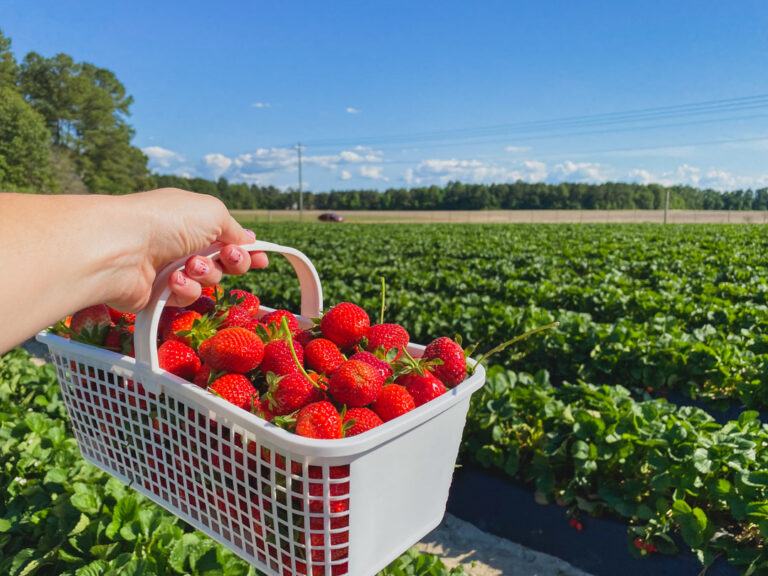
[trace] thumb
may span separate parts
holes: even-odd
[[[221,233],[219,239],[217,240],[225,244],[236,244],[238,245],[251,243],[255,238],[253,232],[245,230],[237,221],[228,214],[227,214],[223,224]]]

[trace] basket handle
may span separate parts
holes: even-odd
[[[153,285],[149,303],[136,317],[134,341],[136,361],[146,364],[154,371],[160,370],[158,362],[156,340],[160,316],[171,293],[168,283],[170,275],[177,270],[183,270],[188,257],[184,257],[168,265],[158,273]],[[240,247],[247,251],[274,252],[284,255],[293,267],[299,280],[301,295],[301,315],[307,318],[319,317],[322,307],[322,292],[319,277],[313,264],[303,253],[293,248],[262,241],[255,241]],[[216,259],[223,245],[216,244],[198,252],[195,254]]]

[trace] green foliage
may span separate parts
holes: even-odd
[[[11,40],[4,35],[0,28],[0,88],[9,88],[16,89],[17,75],[17,63],[14,55],[11,50]]]
[[[3,85],[2,78],[0,78],[0,191],[14,190],[41,189],[51,184],[49,141],[50,137],[42,118],[13,87]]]
[[[547,368],[554,382],[583,380],[596,384],[621,384],[638,396],[677,393],[709,402],[714,409],[734,401],[758,410],[768,406],[768,285],[763,270],[768,261],[768,241],[761,227],[612,225],[341,225],[253,225],[258,237],[301,248],[318,268],[327,303],[351,300],[362,304],[373,319],[379,316],[381,276],[389,283],[387,319],[407,326],[414,341],[425,343],[440,335],[461,333],[466,342],[480,341],[479,353],[537,326],[559,320],[560,326],[494,356],[494,362],[522,372],[532,366]],[[239,278],[227,278],[229,284],[252,289],[268,304],[298,310],[298,286],[290,264],[276,255],[268,269]]]
[[[595,386],[583,383],[553,386],[544,370],[533,375],[511,372],[495,367],[489,371],[488,384],[473,397],[463,447],[468,457],[483,466],[495,468],[532,484],[544,498],[589,514],[608,513],[624,517],[631,525],[629,537],[653,543],[663,554],[678,551],[672,535],[679,535],[686,546],[694,550],[706,566],[722,555],[748,572],[768,570],[768,432],[754,412],[744,412],[738,420],[719,426],[703,410],[677,407],[662,400],[635,401],[623,387]]]
[[[15,576],[54,574],[64,576],[169,576],[177,574],[200,576],[257,576],[257,571],[206,536],[190,530],[188,526],[147,499],[83,460],[68,425],[53,366],[34,367],[25,351],[14,350],[0,358],[0,573]],[[459,570],[448,572],[437,558],[411,551],[395,562],[384,574],[436,576],[464,574]]]

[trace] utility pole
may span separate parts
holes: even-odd
[[[668,220],[669,201],[670,195],[670,190],[668,186],[666,189],[666,195],[664,213],[664,224],[667,224]]]
[[[302,146],[299,142],[296,148],[298,152],[298,182],[299,204],[299,221],[302,222],[303,220],[303,203],[302,180]]]

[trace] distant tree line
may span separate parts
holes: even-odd
[[[321,192],[303,192],[304,209],[331,210],[473,210],[496,209],[626,209],[660,209],[664,207],[667,188],[670,192],[670,208],[704,210],[768,210],[768,188],[722,192],[685,186],[666,187],[656,184],[614,183],[590,184],[576,183],[547,184],[518,181],[513,183],[487,184],[469,184],[450,182],[444,187],[437,186],[389,189],[382,192],[374,190],[356,190]],[[282,191],[273,186],[248,185],[244,183],[230,184],[224,177],[214,181],[198,178],[186,178],[170,175],[154,175],[153,180],[158,187],[177,187],[213,195],[223,200],[232,209],[262,209],[279,210],[296,208],[298,204],[298,193],[292,190]]]

